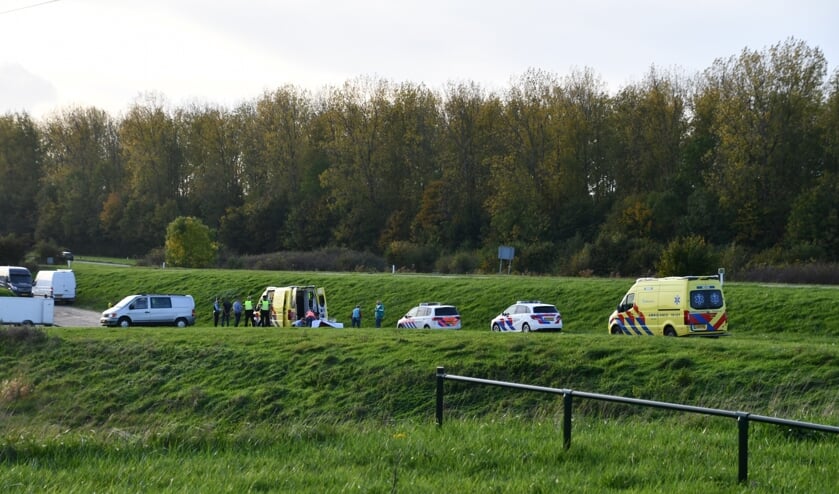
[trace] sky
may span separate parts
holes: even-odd
[[[317,93],[327,87],[336,87],[361,76],[418,84],[442,90],[447,83],[473,82],[490,91],[503,91],[530,68],[545,71],[561,77],[589,68],[612,92],[643,79],[652,67],[692,76],[711,66],[715,60],[738,56],[745,49],[762,51],[791,37],[823,50],[831,75],[839,62],[839,0],[695,0],[691,2],[672,0],[241,0],[0,0],[0,115],[24,111],[36,118],[45,118],[70,108],[95,106],[117,116],[151,96],[176,108],[196,103],[233,107],[287,84]]]

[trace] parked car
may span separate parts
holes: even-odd
[[[192,295],[130,295],[124,298],[119,302],[102,313],[99,323],[104,326],[114,326],[129,327],[135,325],[151,326],[156,325],[172,325],[182,327],[195,324],[195,304]]]
[[[32,289],[33,296],[48,297],[54,298],[56,302],[71,303],[75,301],[76,293],[76,280],[74,272],[68,269],[60,269],[56,270],[42,270],[37,273]]]
[[[451,329],[461,329],[461,320],[460,315],[456,307],[452,305],[446,305],[435,302],[425,302],[409,310],[397,323],[397,328]]]
[[[498,332],[520,332],[543,331],[561,331],[563,327],[562,317],[555,305],[543,303],[539,301],[518,301],[510,306],[490,322],[490,330]]]

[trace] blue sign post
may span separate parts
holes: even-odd
[[[510,274],[512,260],[513,260],[515,252],[515,248],[511,246],[499,246],[498,252],[499,264],[499,274],[501,274],[503,263],[504,260],[508,261],[508,274]]]

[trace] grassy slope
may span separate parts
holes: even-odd
[[[78,265],[79,304],[94,307],[132,292],[189,292],[206,308],[195,328],[51,329],[52,342],[4,348],[0,379],[20,377],[41,391],[15,405],[37,412],[43,421],[71,425],[157,423],[177,417],[179,421],[214,422],[234,427],[239,423],[319,417],[340,420],[430,417],[434,369],[444,365],[450,373],[717,407],[729,407],[758,413],[832,417],[836,410],[835,386],[839,383],[839,322],[836,315],[837,289],[728,284],[726,289],[733,335],[719,340],[612,337],[606,334],[605,319],[632,280],[532,278],[503,276],[465,277],[143,269]],[[307,284],[326,285],[332,317],[349,312],[354,303],[372,305],[380,296],[389,308],[385,330],[207,328],[209,301],[217,294],[258,293],[264,285]],[[487,327],[490,318],[516,298],[536,298],[557,303],[565,316],[566,334],[492,334]],[[402,312],[421,299],[457,303],[463,315],[465,330],[430,332],[392,329]],[[554,398],[473,388],[458,391],[450,399],[456,412],[482,414],[512,407],[529,412],[536,405],[555,406]]]
[[[552,462],[529,459],[519,478],[508,480],[487,478],[483,472],[521,461],[514,450],[494,459],[492,439],[534,448],[542,433],[526,430],[508,437],[495,430],[487,439],[475,432],[505,416],[551,423],[561,414],[561,400],[551,396],[446,383],[446,420],[476,417],[479,426],[446,426],[446,435],[438,439],[421,424],[434,423],[434,368],[444,365],[449,373],[729,409],[837,425],[839,372],[838,289],[730,284],[726,286],[733,336],[716,340],[612,337],[606,334],[605,319],[632,280],[532,278],[499,276],[473,277],[164,270],[77,265],[80,305],[97,309],[129,292],[191,292],[205,308],[198,326],[181,330],[173,328],[50,328],[47,339],[26,342],[6,331],[0,343],[0,426],[9,433],[0,454],[52,462],[69,471],[66,482],[90,481],[89,490],[134,490],[138,484],[91,480],[99,474],[82,469],[81,463],[133,464],[150,480],[161,467],[159,489],[173,475],[183,457],[197,473],[208,467],[202,450],[243,457],[256,481],[244,475],[238,488],[221,486],[224,470],[205,478],[223,492],[298,481],[297,491],[329,484],[334,492],[347,489],[352,478],[376,479],[374,491],[386,492],[398,473],[373,473],[385,463],[399,463],[402,431],[412,436],[411,472],[398,472],[402,483],[410,476],[433,492],[449,481],[463,490],[548,491],[553,480],[541,472]],[[332,316],[342,320],[356,302],[370,307],[380,296],[388,306],[387,329],[377,330],[208,328],[209,302],[214,295],[257,293],[266,285],[306,284],[326,285]],[[577,473],[572,484],[592,491],[683,488],[685,479],[696,479],[697,491],[728,483],[734,473],[706,476],[702,469],[668,473],[666,481],[655,471],[658,455],[684,454],[653,440],[650,460],[630,471],[606,459],[601,448],[578,443],[564,462]],[[558,304],[569,330],[564,334],[494,334],[488,330],[488,319],[517,298],[538,298]],[[457,303],[466,321],[464,332],[399,330],[391,328],[402,313],[421,299]],[[637,415],[661,417],[660,413],[576,400],[578,432],[599,437],[601,425],[584,426],[587,419]],[[274,472],[264,460],[290,448],[330,465],[331,480],[302,458],[297,474]],[[724,445],[705,450],[714,469],[734,463],[713,458],[718,453],[731,456],[731,425],[719,439]],[[171,469],[144,463],[147,447],[166,458],[165,450],[183,452]],[[464,454],[459,470],[429,459],[440,454],[441,440],[448,451]],[[766,455],[754,461],[765,482],[777,461],[795,461]],[[628,448],[622,455],[634,455],[640,444],[630,437],[604,448]],[[818,448],[831,464],[835,449],[831,441],[818,443]],[[592,462],[607,469],[601,478],[586,476]],[[35,466],[16,481],[25,485],[40,474]],[[806,461],[791,465],[802,479],[809,477]],[[639,429],[637,434],[666,434],[661,426]],[[782,488],[809,485],[798,480],[777,480]],[[364,450],[347,463],[345,447]],[[552,444],[543,454],[550,458],[564,454]],[[90,462],[73,460],[80,450],[90,455]],[[118,479],[109,465],[95,470]],[[344,429],[354,423],[361,430],[357,437]],[[239,441],[247,445],[248,454],[236,453]],[[294,452],[278,465],[294,465]],[[704,425],[698,427],[699,441],[706,442]],[[468,434],[462,445],[450,434]],[[686,434],[679,426],[667,435]]]

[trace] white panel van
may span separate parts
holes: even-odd
[[[129,327],[135,325],[147,326],[164,325],[173,325],[179,327],[184,327],[195,324],[195,304],[192,295],[175,295],[142,294],[138,295],[129,295],[102,313],[99,323],[104,326],[112,326]]]
[[[51,297],[55,299],[56,303],[60,302],[71,303],[75,301],[76,295],[76,280],[74,272],[68,269],[60,269],[56,270],[42,270],[37,273],[32,289],[33,296],[47,297]]]

